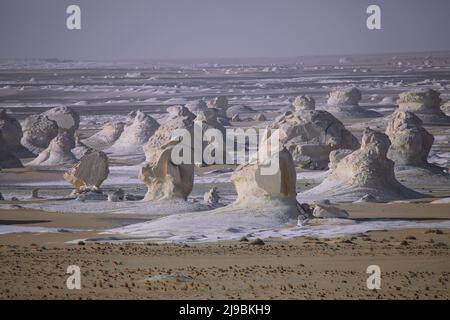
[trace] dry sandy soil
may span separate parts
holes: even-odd
[[[0,235],[0,299],[184,299],[346,299],[350,298],[377,299],[450,299],[449,230],[417,229],[390,231],[380,231],[332,239],[321,239],[305,237],[287,240],[267,239],[264,245],[255,245],[248,242],[226,242],[210,244],[112,244],[83,242],[70,245],[67,241],[93,236],[101,230],[121,223],[120,218],[96,214],[66,214],[50,213],[33,210],[20,209],[16,210],[0,210],[2,224],[93,229],[98,231],[63,233],[21,233]],[[360,205],[346,205],[353,218],[370,218],[375,214],[395,218],[449,218],[449,205],[403,204],[379,205]],[[381,289],[374,291],[366,288],[366,268],[373,264],[381,266]],[[81,290],[69,290],[66,286],[66,270],[69,265],[78,265],[81,269]],[[150,280],[149,277],[170,274],[168,278]]]

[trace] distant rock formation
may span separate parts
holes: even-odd
[[[225,118],[227,118],[227,114],[226,112],[229,107],[228,100],[225,96],[220,96],[210,100],[207,104],[209,109],[210,108],[214,108],[218,110],[218,117]]]
[[[386,201],[417,198],[423,197],[423,195],[404,186],[396,180],[394,172],[394,162],[386,157],[390,144],[389,138],[385,134],[367,128],[364,132],[360,149],[355,151],[341,159],[334,170],[330,174],[321,184],[298,195],[299,201],[303,201],[321,199],[329,199],[333,201],[346,202],[353,202],[368,194],[373,196],[380,201]]]
[[[138,110],[137,112],[130,115],[128,123],[125,126],[121,135],[114,143],[111,147],[105,150],[106,153],[116,155],[144,154],[142,147],[156,131],[159,127],[159,123],[150,116]]]
[[[20,123],[15,118],[8,115],[5,109],[0,109],[0,130],[2,133],[3,144],[6,149],[18,157],[32,157],[35,155],[27,149],[21,144],[21,140],[23,135],[22,129]]]
[[[146,149],[146,152],[150,150],[151,154],[146,154],[148,161],[142,166],[139,177],[147,186],[148,190],[145,196],[144,200],[149,201],[154,201],[176,199],[186,200],[186,199],[192,190],[194,179],[194,164],[184,164],[176,165],[171,161],[171,153],[174,145],[169,145],[162,148],[156,149]]]
[[[166,109],[169,114],[165,121],[164,121],[143,147],[146,157],[146,161],[150,161],[153,156],[157,154],[159,149],[168,144],[172,141],[172,135],[176,129],[187,129],[193,138],[194,123],[194,119],[197,117],[192,113],[185,107],[181,106],[172,106]]]
[[[56,137],[52,140],[47,148],[40,153],[39,153],[38,157],[26,164],[29,166],[42,166],[69,165],[75,163],[77,160],[73,153],[70,151],[73,147],[73,134],[63,130],[61,130]]]
[[[383,116],[379,113],[374,111],[364,109],[363,107],[359,106],[359,102],[361,101],[362,97],[361,91],[356,88],[351,88],[347,89],[336,90],[329,93],[327,104],[324,110],[328,111],[337,117],[348,118],[362,118],[379,117]]]
[[[107,178],[109,173],[109,163],[107,155],[101,151],[92,151],[83,156],[81,159],[64,174],[64,179],[73,185],[75,189],[75,194],[80,192],[83,189],[93,188],[97,190]]]
[[[308,95],[300,95],[295,98],[292,104],[293,109],[294,111],[298,111],[315,110],[315,99]]]
[[[342,123],[331,114],[325,111],[319,110],[311,110],[313,111],[293,112],[287,112],[276,119],[269,127],[270,130],[279,129],[280,141],[291,153],[297,166],[305,168],[314,169],[325,169],[329,161],[329,154],[332,150],[341,149],[355,149],[359,148],[359,142],[345,127]]]
[[[50,141],[58,135],[58,126],[56,122],[50,119],[46,116],[42,114],[37,115],[31,115],[26,118],[22,124],[23,136],[21,140],[21,144],[34,154],[38,154],[42,151],[47,148],[50,143]]]
[[[81,140],[84,144],[94,149],[98,150],[102,150],[106,149],[114,144],[119,138],[123,131],[125,126],[125,122],[118,122],[112,121],[104,124],[101,130],[88,138]]]
[[[204,194],[204,202],[207,204],[214,206],[218,205],[219,203],[220,198],[219,193],[217,187],[214,187]]]
[[[14,153],[10,152],[8,147],[3,136],[3,132],[0,128],[0,169],[7,168],[22,168],[23,166],[21,162]]]
[[[46,111],[42,114],[49,119],[55,121],[59,129],[62,129],[69,133],[74,134],[77,129],[78,131],[80,121],[80,117],[74,110],[69,107],[65,106],[59,106]]]
[[[385,97],[378,103],[381,106],[396,106],[396,102],[394,98],[389,96]]]
[[[227,118],[231,119],[235,116],[237,115],[242,116],[244,115],[247,116],[252,113],[254,113],[254,110],[250,107],[242,105],[236,105],[229,107],[226,112],[226,114]]]
[[[187,103],[185,106],[190,112],[196,115],[199,112],[208,109],[208,107],[207,103],[203,100],[199,99],[199,100],[192,101]]]
[[[422,120],[423,124],[427,125],[440,124],[450,124],[450,117],[445,114],[440,108],[441,101],[440,93],[432,89],[419,89],[408,92],[401,93],[397,102],[399,107],[397,108],[402,111],[408,111],[412,112]]]
[[[260,113],[256,115],[254,119],[256,121],[261,121],[259,122],[267,121],[267,120],[266,116],[262,113]]]
[[[450,174],[446,173],[444,168],[429,163],[427,159],[434,141],[434,136],[422,127],[422,121],[412,112],[398,110],[392,114],[387,126],[386,133],[389,137],[391,141],[391,145],[387,154],[388,157],[395,162],[396,176],[407,186],[413,188],[421,183],[437,185],[439,183],[443,185],[450,185]]]

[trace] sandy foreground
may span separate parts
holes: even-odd
[[[18,209],[14,210],[0,210],[0,224],[7,225],[76,228],[90,231],[59,233],[17,233],[0,235],[0,298],[5,299],[236,299],[344,299],[352,298],[373,299],[450,299],[450,231],[446,229],[415,229],[388,231],[379,231],[330,239],[303,237],[287,240],[265,238],[263,246],[240,241],[200,244],[148,244],[66,243],[72,240],[95,236],[102,230],[128,222],[134,218],[97,214],[70,214],[50,213],[37,210]],[[344,206],[353,218],[364,219],[376,217],[432,220],[450,218],[450,204],[349,204]],[[367,290],[366,281],[369,276],[366,272],[368,265],[378,265],[381,269],[381,290]],[[81,290],[69,290],[66,286],[68,265],[78,265],[81,269]]]

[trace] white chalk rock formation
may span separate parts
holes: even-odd
[[[297,112],[287,112],[276,119],[269,127],[270,130],[279,129],[280,142],[285,145],[292,155],[296,164],[301,167],[312,169],[326,169],[329,161],[329,154],[332,150],[341,149],[357,149],[359,146],[359,142],[345,127],[342,123],[331,114],[325,111],[317,110]]]
[[[111,147],[105,150],[106,153],[116,155],[144,154],[142,147],[156,131],[159,127],[159,123],[150,116],[138,110],[125,126],[123,132]]]
[[[73,134],[65,131],[60,131],[56,137],[51,141],[48,147],[39,154],[37,157],[26,165],[30,166],[49,166],[62,165],[60,166],[69,165],[75,163],[77,160],[75,156],[71,151],[74,141]]]
[[[98,189],[108,176],[109,172],[109,163],[108,158],[104,152],[100,151],[92,151],[83,156],[81,159],[64,174],[64,179],[73,185],[75,189],[75,193],[79,193],[83,189]]]
[[[172,141],[172,136],[175,130],[180,129],[186,129],[191,135],[193,138],[194,123],[194,119],[197,117],[192,113],[185,107],[181,106],[172,106],[166,109],[169,114],[167,118],[150,138],[143,148],[146,156],[147,161],[151,160],[152,155],[158,154],[158,150],[166,145]]]
[[[367,128],[363,133],[361,148],[355,151],[341,159],[334,170],[330,174],[321,184],[311,189],[299,194],[298,198],[300,202],[304,202],[326,198],[336,202],[353,202],[368,194],[370,194],[383,202],[395,200],[419,198],[424,196],[404,186],[396,180],[394,172],[394,162],[386,157],[390,144],[389,138],[384,134]]]
[[[80,118],[78,114],[74,110],[69,107],[65,106],[59,106],[46,111],[42,114],[49,119],[55,121],[59,129],[62,129],[70,133],[74,133],[79,128]]]
[[[324,109],[337,117],[348,118],[360,118],[381,117],[382,115],[377,112],[365,109],[358,104],[362,98],[361,91],[356,88],[352,88],[346,89],[332,91],[328,97],[327,104]]]
[[[98,150],[102,150],[106,149],[114,144],[119,138],[122,133],[124,129],[125,123],[121,122],[109,122],[104,124],[101,130],[88,138],[84,139],[82,142],[86,145],[94,149]]]
[[[420,118],[425,125],[442,124],[450,124],[450,117],[445,114],[440,108],[441,101],[440,93],[432,89],[419,89],[413,91],[401,93],[397,102],[399,107],[398,109],[402,111],[410,111]]]
[[[153,201],[177,199],[186,200],[191,191],[192,191],[194,179],[194,164],[174,164],[171,158],[171,153],[174,145],[169,145],[163,148],[151,150],[152,154],[147,156],[148,161],[142,166],[139,177],[147,186],[148,190],[144,199],[146,201]]]
[[[58,135],[58,126],[56,122],[50,119],[44,115],[41,114],[37,115],[30,115],[23,121],[22,126],[23,136],[21,140],[21,144],[34,154],[38,154],[49,146],[51,140]]]
[[[429,163],[427,159],[434,141],[434,136],[422,127],[422,121],[412,112],[398,110],[392,114],[385,133],[389,136],[391,143],[387,156],[395,162],[396,177],[406,185],[414,189],[423,183],[433,185],[440,184],[444,186],[450,185],[450,174],[446,173],[444,168]]]
[[[196,115],[199,112],[208,109],[208,107],[207,103],[203,100],[199,99],[199,100],[192,101],[187,103],[185,106],[190,112]]]
[[[292,104],[292,107],[294,111],[298,111],[315,110],[315,99],[308,95],[300,95],[302,96],[297,96],[294,100]]]
[[[23,135],[22,129],[20,123],[15,118],[8,115],[5,109],[0,109],[0,130],[2,133],[4,147],[8,149],[12,153],[18,157],[31,157],[35,155],[27,149],[21,144],[21,140]]]

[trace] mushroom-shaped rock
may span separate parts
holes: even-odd
[[[142,147],[156,131],[159,127],[159,123],[151,117],[140,111],[137,111],[132,121],[128,122],[121,135],[110,148],[108,148],[105,152],[116,155],[144,154]]]
[[[192,113],[185,107],[181,106],[174,106],[167,108],[169,114],[167,118],[150,138],[143,148],[148,162],[152,156],[158,154],[158,149],[166,145],[171,142],[174,134],[175,130],[180,129],[184,129],[188,131],[193,138],[194,120],[197,117]]]
[[[382,133],[370,129],[366,129],[363,134],[361,148],[355,151],[341,159],[334,170],[325,179],[321,184],[298,195],[300,201],[314,200],[326,198],[334,201],[351,202],[357,200],[367,194],[371,194],[380,201],[386,201],[417,198],[423,197],[423,195],[406,187],[396,180],[394,172],[394,162],[386,157],[390,144],[388,136]]]
[[[59,128],[69,132],[75,133],[75,131],[79,128],[80,118],[78,114],[71,108],[66,106],[59,106],[46,111],[42,114],[49,119],[55,121],[58,127]]]
[[[329,95],[325,109],[337,117],[348,118],[363,118],[378,117],[383,116],[379,113],[374,111],[364,109],[359,104],[362,98],[362,95],[360,90],[356,88],[347,88],[349,89],[344,89],[332,91]]]
[[[276,119],[269,127],[270,130],[279,129],[280,142],[285,145],[292,155],[296,164],[301,167],[313,169],[325,169],[329,161],[329,154],[332,150],[341,149],[356,149],[360,146],[358,140],[345,127],[342,123],[331,114],[325,111],[319,110],[311,110],[313,111],[295,112],[287,112]]]
[[[308,95],[300,95],[302,96],[297,96],[294,100],[292,104],[294,111],[296,111],[315,110],[315,99]]]
[[[399,107],[399,110],[412,112],[421,119],[423,123],[427,125],[440,124],[450,124],[450,117],[445,114],[440,108],[441,99],[440,97],[440,93],[432,89],[419,89],[408,92],[401,93],[397,102]]]
[[[51,140],[57,136],[58,132],[58,126],[56,122],[50,119],[46,116],[41,114],[39,115],[31,115],[26,118],[22,124],[23,136],[21,140],[21,144],[33,153],[38,154],[49,146]]]
[[[77,160],[73,153],[70,151],[73,147],[73,134],[66,131],[60,131],[56,137],[51,141],[48,147],[44,150],[33,160],[26,165],[33,166],[45,166],[64,165],[74,164]]]
[[[121,122],[109,122],[104,124],[101,130],[88,138],[84,139],[82,142],[86,145],[94,149],[99,150],[103,150],[109,147],[116,142],[122,133],[124,129],[125,123]]]
[[[386,133],[392,141],[387,156],[395,162],[395,167],[396,177],[406,185],[414,189],[420,190],[423,183],[437,188],[437,190],[445,188],[450,184],[450,176],[445,169],[436,165],[428,163],[428,156],[434,141],[434,136],[422,127],[422,121],[412,112],[398,110],[392,114],[387,126]]]
[[[109,163],[107,155],[101,151],[93,151],[86,154],[73,166],[64,174],[64,179],[74,186],[76,193],[81,191],[83,189],[98,189],[108,176],[109,172]]]
[[[149,161],[144,164],[140,172],[139,177],[147,186],[148,190],[145,196],[144,200],[149,201],[153,201],[175,199],[186,199],[192,190],[194,178],[194,164],[176,164],[171,160],[171,156],[173,145],[169,145],[154,151],[157,151],[150,157],[148,157]]]

